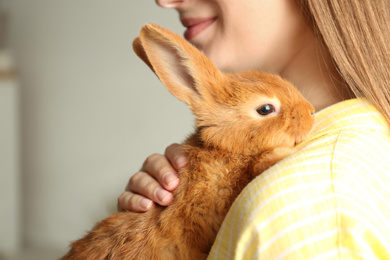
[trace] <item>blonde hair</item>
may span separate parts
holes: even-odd
[[[297,0],[305,15],[314,30],[324,43],[328,49],[342,77],[355,96],[360,97],[365,97],[380,110],[390,123],[390,7],[390,2],[386,0]]]

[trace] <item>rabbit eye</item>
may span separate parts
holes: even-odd
[[[264,104],[266,105],[263,105],[256,110],[258,114],[262,115],[264,116],[272,113],[275,112],[275,107],[273,105],[269,104]]]

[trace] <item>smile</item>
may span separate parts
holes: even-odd
[[[214,17],[212,18],[195,18],[181,19],[182,25],[188,29],[184,32],[184,38],[189,41],[192,39],[212,24],[217,18],[218,17]]]

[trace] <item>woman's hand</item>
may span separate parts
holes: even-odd
[[[179,186],[179,179],[176,172],[188,164],[188,159],[184,153],[181,145],[177,144],[172,144],[166,148],[164,155],[160,154],[152,154],[146,159],[140,171],[134,174],[129,181],[125,191],[118,197],[118,210],[122,211],[127,210],[135,212],[144,212],[153,207],[154,203],[164,206],[169,205],[173,200],[173,196],[172,192]]]

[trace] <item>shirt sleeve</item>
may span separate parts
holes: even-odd
[[[381,163],[378,172],[383,173],[379,179],[365,180],[369,163],[378,164],[380,158],[373,162],[367,162],[367,156],[360,151],[373,151],[372,147],[360,147],[361,142],[350,134],[340,133],[324,137],[277,164],[259,176],[246,187],[236,200],[226,217],[211,251],[208,259],[342,259],[390,259],[389,220],[390,209],[389,205],[390,193],[377,191],[387,181],[390,185],[390,180],[386,175],[390,167]]]

